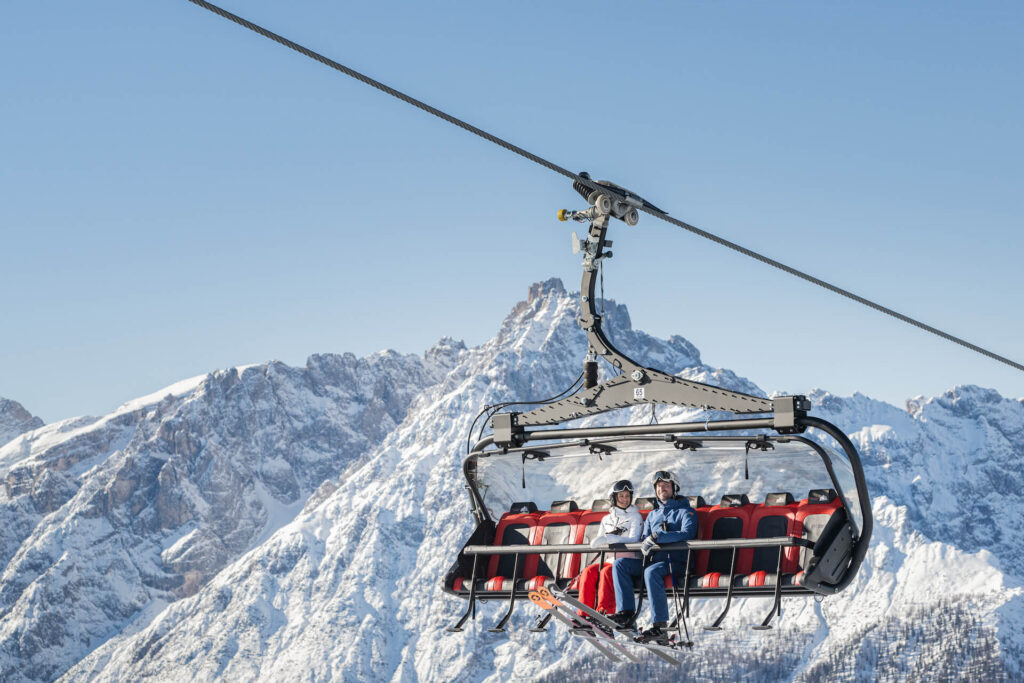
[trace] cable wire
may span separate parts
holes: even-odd
[[[1024,365],[950,334],[832,284],[718,236],[660,212],[641,207],[640,210],[716,243],[726,247],[775,268],[901,321],[1021,371],[1024,371]]]
[[[487,405],[477,414],[472,423],[467,436],[467,453],[471,452],[471,443],[472,435],[477,423],[481,417],[487,414],[481,427],[478,436],[478,441],[482,436],[483,432],[487,425],[487,420],[491,417],[498,411],[509,406],[518,405],[538,405],[552,403],[572,393],[582,381],[585,372],[581,372],[579,376],[565,389],[557,395],[545,399],[532,401],[528,400],[524,401],[510,401]]]
[[[204,0],[186,0],[265,37],[411,105],[565,177],[596,190],[608,189],[587,178],[583,177],[511,143],[395,89]],[[858,303],[970,350],[1024,372],[1024,364],[1019,363],[839,287],[723,238],[677,219],[645,203],[639,210],[711,241]]]

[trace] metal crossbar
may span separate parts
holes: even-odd
[[[558,553],[607,552],[641,551],[642,543],[629,543],[595,547],[585,544],[519,545],[492,546],[476,545],[466,546],[462,552],[467,555],[521,555]],[[772,538],[705,540],[682,541],[675,543],[658,545],[658,551],[704,550],[784,547],[799,546],[813,548],[815,542],[796,536],[781,536]]]

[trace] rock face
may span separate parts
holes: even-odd
[[[224,371],[182,382],[154,395],[128,403],[109,416],[69,420],[39,429],[0,449],[0,566],[7,565],[0,577],[0,680],[50,680],[142,615],[195,592],[226,565],[262,541],[301,510],[307,499],[324,481],[336,478],[403,421],[411,399],[425,386],[438,382],[462,347],[448,339],[425,358],[387,352],[360,359],[352,355],[312,355],[304,369],[274,363]]]
[[[446,339],[422,358],[383,354],[361,361],[349,356],[314,357],[304,370],[274,364],[206,376],[164,398],[136,401],[111,416],[37,429],[31,444],[0,449],[4,551],[12,558],[0,581],[0,668],[1,680],[195,680],[629,680],[680,675],[657,661],[612,665],[558,628],[532,635],[533,614],[521,608],[506,635],[487,634],[504,605],[485,604],[466,633],[445,633],[466,604],[441,592],[441,578],[473,528],[460,473],[470,422],[485,403],[556,395],[576,378],[586,341],[576,325],[577,303],[556,280],[532,286],[528,299],[516,305],[493,339],[470,350]],[[942,397],[913,399],[904,410],[868,398],[811,392],[816,414],[844,428],[860,449],[873,498],[875,532],[865,564],[851,588],[823,602],[789,598],[774,631],[748,630],[768,610],[764,601],[739,601],[721,633],[701,635],[683,663],[688,677],[705,680],[1021,679],[1024,626],[1021,580],[1020,460],[1024,442],[1024,403],[975,387],[961,387]],[[631,328],[625,307],[606,302],[605,326],[617,346],[651,366],[749,393],[765,395],[748,380],[702,364],[697,350],[679,336],[662,341]],[[720,611],[721,600],[706,600],[693,608],[697,628]],[[661,420],[700,419],[704,413],[664,409]],[[635,409],[629,419],[646,423],[650,410]],[[611,423],[608,415],[591,418],[589,424]]]
[[[41,419],[32,415],[19,402],[0,397],[0,447],[16,437],[26,432],[42,427],[44,423]]]

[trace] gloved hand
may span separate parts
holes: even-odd
[[[611,534],[614,535],[620,536],[624,534],[627,528],[623,527],[617,527],[611,531]]]
[[[641,553],[645,556],[651,553],[657,547],[657,540],[656,535],[652,534],[643,540],[641,546]]]

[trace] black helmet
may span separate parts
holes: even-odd
[[[618,493],[625,491],[629,491],[632,497],[634,490],[633,486],[630,480],[625,479],[614,482],[609,491],[609,499],[612,506],[616,506],[616,497]]]
[[[671,471],[661,470],[654,473],[652,481],[652,486],[656,488],[657,483],[660,481],[667,481],[673,484],[673,495],[677,494],[680,489],[680,485]]]

